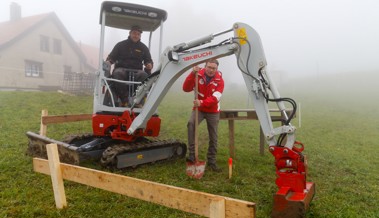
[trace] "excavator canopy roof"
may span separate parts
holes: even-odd
[[[163,10],[156,8],[135,4],[120,2],[108,1],[104,1],[101,6],[100,19],[100,25],[103,20],[103,12],[105,17],[105,26],[107,26],[122,29],[131,29],[131,27],[136,25],[140,27],[142,31],[146,31],[151,32],[156,30],[167,18],[167,12]]]

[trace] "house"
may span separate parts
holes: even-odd
[[[79,45],[73,39],[62,23],[54,12],[26,17],[21,17],[21,8],[17,3],[12,3],[10,7],[10,20],[5,22],[0,22],[0,88],[23,89],[43,89],[41,90],[61,89],[66,82],[75,74],[93,74],[96,70],[96,66],[92,63],[88,63],[86,56]]]

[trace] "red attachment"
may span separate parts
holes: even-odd
[[[231,165],[232,167],[233,161],[232,157],[231,159],[230,157],[228,161],[230,167]]]
[[[273,154],[275,158],[276,172],[278,176],[276,183],[280,189],[282,186],[289,187],[291,191],[301,192],[305,189],[306,179],[306,172],[307,168],[304,156],[299,152],[304,149],[304,145],[302,148],[297,148],[294,146],[292,150],[288,148],[284,147],[276,146],[270,146],[270,150],[272,154]]]
[[[121,116],[114,115],[94,114],[92,118],[92,122],[93,132],[95,136],[110,136],[114,139],[124,140],[125,141],[134,141],[139,137],[148,136],[155,137],[159,135],[160,129],[160,125],[161,121],[159,117],[157,116],[152,117],[147,123],[145,130],[138,130],[132,135],[127,134],[127,131],[136,116],[134,113],[130,114],[129,111],[125,111]]]
[[[272,217],[304,217],[305,213],[309,206],[309,204],[314,195],[315,187],[314,183],[306,182],[307,166],[306,157],[301,153],[304,149],[304,145],[299,142],[295,142],[292,150],[286,147],[276,146],[270,146],[270,151],[275,157],[276,172],[277,176],[276,183],[279,189],[274,198],[274,206],[272,214]]]

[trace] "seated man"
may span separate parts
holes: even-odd
[[[122,41],[117,43],[107,58],[106,62],[111,65],[111,64],[115,64],[115,68],[112,74],[112,78],[120,80],[127,81],[134,77],[134,82],[142,82],[150,74],[153,67],[153,63],[150,52],[148,48],[145,44],[140,41],[142,32],[142,29],[138,26],[133,26],[130,31],[128,39]],[[114,85],[114,89],[116,96],[116,100],[120,97],[121,106],[127,106],[131,104],[131,102],[129,99],[133,94],[135,90],[136,86],[131,85],[133,88],[129,89],[127,84],[115,82]],[[145,71],[143,71],[143,66],[145,66]]]

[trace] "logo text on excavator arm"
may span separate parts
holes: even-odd
[[[212,51],[206,51],[208,52],[204,52],[202,53],[189,56],[187,56],[183,57],[183,61],[188,61],[200,58],[202,58],[212,55]]]

